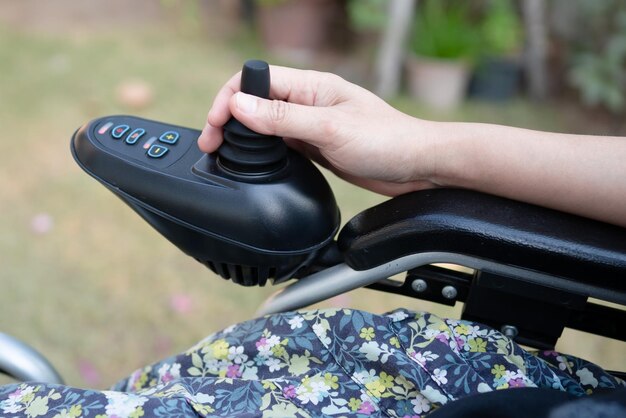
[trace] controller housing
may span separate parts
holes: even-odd
[[[288,149],[285,165],[268,175],[238,175],[219,166],[217,154],[204,154],[195,143],[201,131],[130,116],[119,115],[95,119],[77,130],[71,139],[71,151],[76,161],[84,170],[114,193],[171,242],[221,276],[244,286],[263,285],[270,279],[279,282],[295,277],[313,265],[326,249],[334,245],[333,239],[339,227],[340,217],[333,193],[323,176],[311,161]]]

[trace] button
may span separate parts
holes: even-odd
[[[98,134],[102,135],[103,133],[104,135],[113,124],[113,122],[107,122],[107,123],[100,127],[98,131]]]
[[[139,128],[138,128],[134,130],[126,137],[125,142],[130,145],[132,145],[136,143],[145,133],[145,129]]]
[[[152,158],[160,158],[164,156],[168,151],[168,148],[165,147],[160,145],[152,145],[149,150],[148,149],[147,155]]]
[[[115,139],[119,139],[131,128],[127,125],[117,125],[111,132],[111,136]]]
[[[175,131],[166,131],[168,132],[164,132],[159,138],[159,141],[165,143],[170,144],[174,144],[178,141],[179,137],[179,133]]]

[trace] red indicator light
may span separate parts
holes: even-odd
[[[143,149],[149,149],[152,144],[157,140],[157,137],[150,137],[143,146]]]
[[[109,122],[104,125],[98,130],[98,134],[103,134],[107,132],[108,130],[113,124],[112,122]]]

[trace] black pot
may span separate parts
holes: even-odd
[[[470,81],[468,95],[472,98],[494,101],[502,101],[510,99],[518,93],[522,72],[521,65],[516,60],[499,57],[486,57],[480,61]]]

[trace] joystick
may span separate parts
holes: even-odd
[[[334,239],[340,224],[339,212],[331,188],[312,162],[286,146],[281,138],[254,132],[233,118],[224,127],[225,142],[216,153],[206,154],[197,147],[198,130],[125,115],[114,115],[96,119],[79,128],[72,138],[71,149],[75,159],[82,168],[120,198],[166,238],[182,250],[224,278],[245,286],[264,285],[269,280],[278,283],[316,269],[322,262],[325,266],[336,245]],[[270,78],[268,64],[262,61],[247,61],[243,67],[241,88],[244,92],[265,98],[269,97]],[[338,262],[335,256],[330,262]]]
[[[218,150],[218,166],[230,174],[240,177],[244,182],[246,178],[253,177],[255,181],[264,178],[276,178],[275,174],[287,165],[287,148],[282,139],[275,136],[260,134],[251,130],[234,118],[232,118],[224,125],[224,142]],[[243,66],[241,78],[241,92],[257,96],[265,99],[269,98],[270,84],[270,73],[269,66],[266,62],[258,60],[249,60]]]

